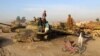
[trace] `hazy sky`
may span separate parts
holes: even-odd
[[[100,0],[0,0],[0,21],[8,21],[13,20],[17,17],[15,16],[25,16],[28,20],[33,19],[34,16],[38,17],[42,17],[41,16],[43,12],[43,10],[47,10],[47,19],[50,21],[65,21],[68,16],[68,14],[71,14],[73,18],[73,19],[77,21],[78,20],[90,20],[98,18],[96,17],[100,18]]]

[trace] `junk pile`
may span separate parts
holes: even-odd
[[[32,30],[25,29],[21,29],[23,30],[19,30],[21,31],[19,32],[13,37],[13,41],[16,42],[32,42],[35,41],[40,39],[37,39],[37,35],[35,31],[34,33]]]

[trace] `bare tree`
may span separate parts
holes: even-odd
[[[96,20],[98,23],[100,20],[98,17]]]
[[[21,20],[20,16],[17,16],[16,21],[20,21]]]
[[[21,22],[25,23],[24,22],[26,21],[26,18],[24,17],[22,17]]]

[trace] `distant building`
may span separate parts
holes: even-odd
[[[100,29],[100,22],[88,22],[90,23],[86,24],[86,27],[92,29],[90,28],[95,29]]]
[[[83,27],[89,29],[100,29],[100,22],[87,21],[81,21],[83,22],[79,22],[75,24],[79,27]]]
[[[81,27],[79,26],[89,23],[89,21],[80,21],[82,22],[77,22],[76,25],[77,26]]]

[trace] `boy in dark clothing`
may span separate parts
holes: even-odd
[[[47,13],[46,15],[46,11],[45,9],[42,15],[42,19],[46,19]]]
[[[42,32],[42,25],[43,27],[42,22],[42,21],[40,17],[38,20],[38,24],[39,32]]]

